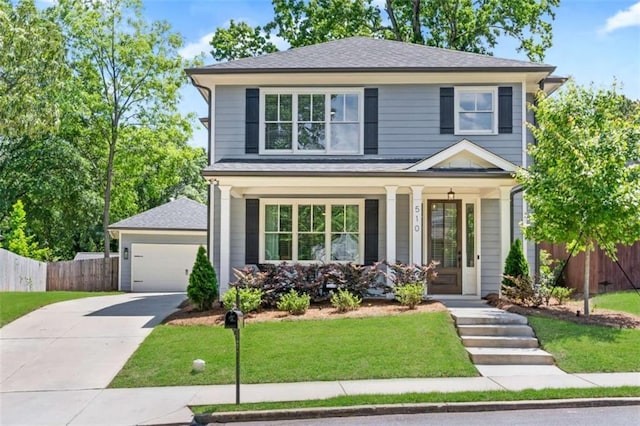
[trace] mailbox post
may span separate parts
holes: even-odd
[[[240,328],[244,326],[244,320],[243,313],[237,307],[239,304],[239,295],[237,291],[236,296],[236,306],[225,314],[225,328],[232,329],[235,337],[236,359],[236,405],[240,405]]]

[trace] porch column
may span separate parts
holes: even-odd
[[[510,225],[512,219],[510,213],[510,193],[511,187],[500,187],[500,231],[500,268],[499,273],[502,274],[504,270],[505,261],[510,249]]]
[[[396,198],[397,186],[385,186],[386,192],[386,249],[385,260],[393,264],[397,259],[396,254]]]
[[[410,221],[411,227],[411,244],[410,263],[421,265],[422,263],[422,240],[423,236],[422,227],[423,222],[422,213],[422,196],[423,186],[411,186],[412,192],[411,217]]]
[[[214,257],[214,247],[215,221],[215,217],[214,213],[215,209],[215,186],[213,183],[209,183],[208,190],[208,216],[207,239],[207,254],[210,262],[215,268]]]
[[[220,294],[224,294],[229,289],[230,275],[230,196],[231,186],[219,186],[220,194],[220,249],[219,257],[220,261],[219,274],[219,282]]]

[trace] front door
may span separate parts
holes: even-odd
[[[434,260],[440,263],[436,266],[437,275],[429,290],[429,294],[462,294],[462,249],[461,202],[453,200],[445,201],[428,201],[428,260]]]

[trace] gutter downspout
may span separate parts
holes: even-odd
[[[208,122],[207,131],[208,135],[207,144],[207,165],[211,165],[212,154],[211,151],[211,127],[212,121],[211,111],[212,93],[210,88],[198,84],[191,75],[189,77],[192,84],[197,88],[207,92],[207,100],[208,110],[207,114]],[[213,258],[212,253],[213,247],[211,247],[211,233],[214,231],[207,225],[207,253],[213,265]],[[209,224],[211,213],[211,192],[210,188],[207,188],[207,224]]]

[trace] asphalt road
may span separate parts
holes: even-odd
[[[234,423],[234,425],[274,425],[293,426],[302,425],[307,426],[348,425],[376,425],[383,426],[400,425],[404,426],[417,425],[478,426],[484,425],[491,426],[513,426],[517,425],[528,426],[538,425],[551,426],[559,425],[600,426],[629,426],[640,425],[640,406],[581,408],[534,410],[463,413],[450,413],[380,416],[340,418],[316,419],[272,422],[248,423]]]

